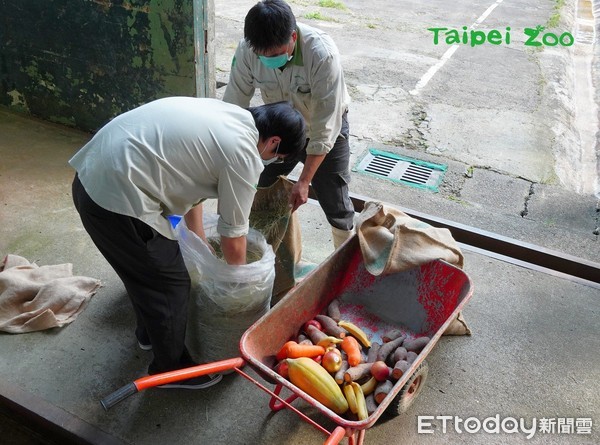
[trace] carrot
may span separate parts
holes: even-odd
[[[360,344],[358,342],[355,338],[350,336],[345,336],[341,344],[341,348],[347,355],[347,359],[350,366],[351,367],[355,366],[361,363],[362,357]]]
[[[276,356],[277,361],[280,361],[286,358],[288,358],[288,353],[289,347],[293,345],[297,345],[297,342],[293,341],[287,341],[282,347],[279,351]]]
[[[321,346],[315,345],[294,344],[296,345],[290,345],[287,350],[287,358],[292,358],[309,357],[311,358],[321,356],[325,353],[325,349]]]

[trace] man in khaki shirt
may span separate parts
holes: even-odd
[[[137,320],[136,335],[141,349],[153,351],[154,356],[148,370],[152,374],[192,366],[193,362],[184,344],[190,286],[190,278],[167,216],[182,213],[189,228],[206,241],[202,221],[202,200],[217,197],[219,217],[217,230],[221,237],[221,247],[227,264],[246,264],[246,236],[249,227],[248,219],[259,176],[265,164],[279,162],[288,156],[294,156],[305,144],[305,124],[302,115],[288,103],[283,102],[246,109],[214,99],[171,97],[153,101],[116,117],[102,128],[69,162],[77,171],[73,184],[73,199],[84,227],[97,247],[122,280],[132,303]],[[203,376],[162,387],[205,388],[218,382],[222,376]]]
[[[299,161],[304,163],[298,182],[292,188],[291,203],[293,210],[307,202],[310,183],[332,228],[334,247],[338,246],[353,233],[354,208],[349,197],[349,130],[347,118],[347,111],[350,100],[345,83],[338,50],[332,39],[321,31],[306,25],[297,23],[289,5],[282,0],[263,0],[250,9],[245,19],[244,38],[240,41],[232,63],[230,77],[222,100],[242,106],[248,106],[255,90],[259,89],[265,104],[287,99],[303,114],[307,123],[309,141],[307,146],[297,158],[288,157],[283,164],[267,167],[261,175],[259,186],[266,187],[274,183],[279,175],[288,175]]]

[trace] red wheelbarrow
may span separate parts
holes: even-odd
[[[406,411],[423,388],[427,373],[426,357],[436,345],[445,330],[461,311],[472,295],[472,283],[464,271],[441,260],[433,261],[408,271],[377,277],[370,274],[365,268],[357,237],[354,236],[309,274],[265,315],[246,331],[240,341],[241,356],[229,359],[140,378],[104,398],[101,403],[106,410],[133,394],[148,388],[203,375],[233,370],[255,384],[271,396],[269,406],[271,410],[290,409],[327,436],[325,444],[338,444],[346,436],[350,445],[363,443],[366,429],[374,425],[383,413],[397,415]],[[273,370],[276,363],[275,356],[285,342],[296,337],[304,323],[325,310],[331,301],[339,299],[342,318],[360,326],[372,340],[382,343],[381,337],[388,329],[401,327],[408,338],[426,336],[431,339],[405,373],[395,384],[393,389],[365,420],[351,420],[335,413]],[[291,404],[296,398],[301,398],[335,423],[337,427],[331,433]],[[247,363],[269,384],[275,386],[273,391],[242,370]],[[292,394],[286,398],[280,395],[284,387]]]

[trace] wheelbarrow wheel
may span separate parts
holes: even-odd
[[[394,417],[407,412],[422,390],[428,375],[428,364],[424,360],[411,376],[395,398],[392,401],[386,410],[386,413]]]

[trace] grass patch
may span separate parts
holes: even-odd
[[[376,29],[376,25],[372,23],[368,23],[366,26],[370,29]]]
[[[314,12],[312,12],[304,14],[304,18],[313,20],[330,21],[332,22],[337,21],[333,18],[325,16],[318,11]]]
[[[559,25],[561,16],[561,12],[560,11],[564,5],[565,4],[565,0],[555,0],[555,4],[553,10],[553,12],[547,22],[545,27],[548,28],[555,28]]]
[[[347,9],[345,5],[341,2],[340,2],[333,0],[320,0],[319,2],[319,6],[327,8],[331,8],[341,10],[345,10]]]

